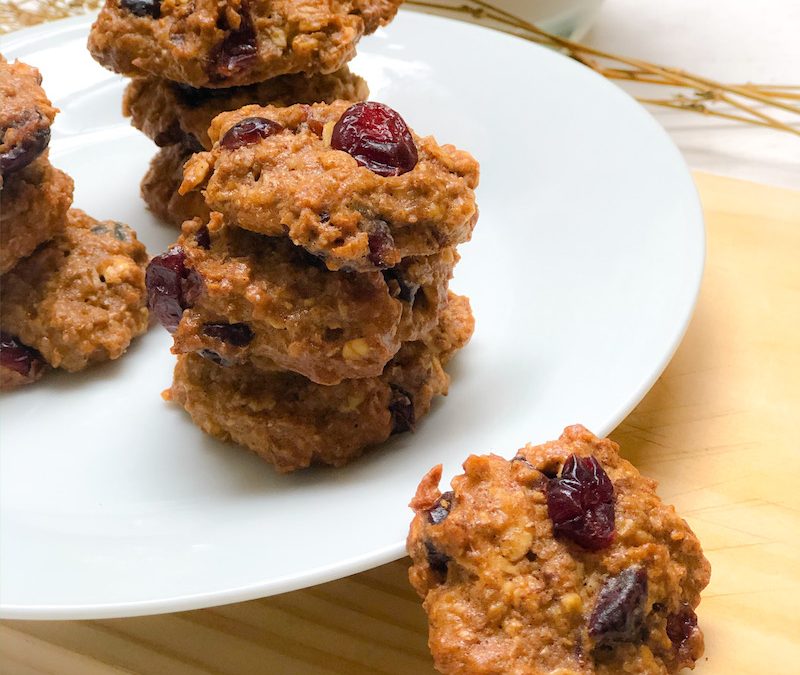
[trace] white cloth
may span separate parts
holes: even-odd
[[[749,82],[800,86],[800,2],[792,0],[674,0],[647,2],[641,0],[606,0],[591,31],[582,41],[617,54],[639,58],[662,65],[679,67],[727,83]],[[693,113],[649,106],[649,110],[666,128],[692,168],[755,181],[800,189],[800,137],[783,132],[706,117]],[[645,90],[649,96],[662,97],[668,91],[666,87],[652,86]],[[623,87],[631,91],[643,92],[624,82]]]

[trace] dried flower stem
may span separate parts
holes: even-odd
[[[800,100],[800,85],[725,84],[679,69],[662,66],[631,57],[617,55],[552,34],[523,19],[484,0],[467,0],[458,5],[420,0],[407,0],[408,4],[431,9],[446,10],[468,15],[480,21],[488,21],[501,25],[500,29],[523,37],[539,44],[559,49],[572,58],[610,79],[626,80],[643,84],[669,86],[693,90],[692,97],[679,93],[667,98],[639,97],[641,103],[695,112],[710,116],[772,128],[800,136],[800,107],[792,102]],[[771,112],[775,110],[794,115],[789,122],[776,118]],[[730,110],[720,110],[719,106],[728,106]]]

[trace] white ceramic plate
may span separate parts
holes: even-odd
[[[347,468],[280,476],[255,456],[205,437],[179,408],[164,403],[159,395],[171,380],[170,338],[159,328],[137,341],[124,359],[80,375],[52,374],[33,387],[3,396],[0,405],[0,588],[3,617],[51,619],[125,616],[195,608],[265,596],[341,577],[401,557],[411,513],[406,506],[422,474],[441,461],[449,480],[469,453],[494,452],[510,457],[523,443],[555,437],[566,424],[581,422],[601,435],[610,431],[641,398],[665,366],[681,338],[695,302],[703,267],[704,231],[696,193],[680,155],[651,116],[613,85],[562,56],[503,34],[441,18],[403,12],[388,29],[363,41],[353,69],[369,81],[373,97],[397,108],[415,129],[470,150],[482,162],[481,220],[457,270],[454,288],[471,296],[478,326],[473,340],[452,364],[453,386],[415,433],[400,436]],[[2,38],[2,52],[40,67],[48,93],[60,108],[51,148],[52,161],[75,177],[75,204],[97,217],[132,223],[153,254],[164,250],[176,233],[153,219],[140,201],[138,185],[155,147],[120,116],[123,81],[95,64],[83,48],[91,19],[78,17]]]

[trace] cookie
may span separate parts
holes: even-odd
[[[299,375],[284,372],[262,373],[240,366],[225,368],[195,354],[179,355],[172,387],[167,397],[184,407],[198,426],[215,437],[245,446],[285,473],[317,464],[341,466],[362,454],[365,449],[387,440],[392,434],[410,430],[428,412],[433,396],[447,394],[449,378],[442,368],[454,352],[464,346],[471,336],[473,324],[467,299],[454,295],[436,330],[445,334],[427,344],[421,341],[406,343],[379,377],[344,381],[336,386],[324,386],[313,383]],[[439,351],[435,345],[449,345],[449,351]]]
[[[38,70],[21,62],[8,63],[4,57],[0,54],[0,178],[5,178],[29,165],[45,151],[50,141],[50,127],[57,112],[41,88],[42,79]]]
[[[182,181],[184,163],[195,151],[192,147],[188,147],[183,143],[177,143],[160,149],[151,161],[149,168],[141,183],[141,195],[150,211],[160,219],[179,228],[183,222],[197,217],[207,221],[210,214],[203,197],[199,192],[191,192],[185,195],[179,195],[178,189]]]
[[[430,624],[429,643],[436,666],[442,673],[530,675],[561,673],[610,675],[620,673],[675,673],[694,664],[703,652],[703,639],[694,610],[710,577],[710,567],[690,526],[656,496],[656,483],[644,477],[618,454],[618,445],[607,439],[599,439],[580,426],[568,427],[558,441],[523,448],[511,462],[494,455],[469,457],[464,464],[465,473],[453,479],[451,491],[440,493],[441,465],[424,477],[411,504],[415,512],[407,543],[413,563],[408,576],[423,600]]]
[[[146,277],[153,314],[173,333],[175,353],[201,352],[227,365],[246,364],[261,371],[288,370],[301,374],[318,384],[333,385],[350,378],[377,377],[406,341],[417,340],[431,332],[447,302],[447,285],[458,256],[454,249],[446,249],[433,256],[406,259],[401,265],[384,272],[350,273],[329,271],[316,259],[284,238],[272,238],[224,225],[219,213],[213,213],[207,226],[198,220],[185,223],[183,233],[176,246],[150,263]],[[182,285],[172,282],[181,277]]]
[[[0,307],[0,329],[19,343],[37,351],[50,366],[76,372],[95,362],[116,359],[124,353],[132,339],[146,330],[148,322],[144,276],[147,254],[132,229],[121,223],[96,221],[81,211],[73,209],[69,211],[66,229],[2,277],[3,301]]]
[[[72,203],[73,191],[73,182],[71,178],[50,164],[45,154],[24,168],[0,180],[0,253],[0,274],[4,274],[10,270],[22,259],[30,255],[42,244],[51,239],[64,228],[68,209]]]
[[[362,35],[371,33],[394,17],[402,0],[195,0],[191,3],[174,0],[107,0],[90,32],[88,47],[93,57],[105,67],[131,77],[156,76],[200,88],[223,88],[252,84],[290,73],[331,73],[343,67],[355,54],[356,44]]]
[[[250,104],[284,106],[303,103],[330,102],[337,100],[359,101],[368,98],[369,91],[365,81],[345,67],[333,73],[308,76],[302,74],[286,75],[249,86],[226,89],[198,89],[155,77],[133,79],[126,88],[123,100],[123,113],[130,117],[133,125],[162,147],[177,143],[194,144],[208,150],[212,144],[207,132],[214,117],[224,112],[236,110]]]
[[[332,104],[297,105],[283,108],[250,106],[216,117],[208,133],[215,146],[211,151],[193,155],[185,165],[181,194],[202,188],[208,207],[225,215],[226,222],[270,236],[288,236],[295,244],[322,258],[330,269],[366,271],[392,267],[408,256],[428,255],[468,240],[478,217],[474,189],[478,185],[479,165],[469,154],[448,145],[439,146],[432,137],[420,138],[411,132],[397,113],[383,104],[338,101]]]

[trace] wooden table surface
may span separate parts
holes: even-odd
[[[707,267],[697,311],[679,351],[653,389],[612,435],[642,472],[659,480],[661,497],[677,506],[701,539],[713,568],[712,579],[698,612],[706,637],[706,657],[697,665],[698,674],[795,674],[800,672],[800,445],[796,428],[800,422],[800,193],[702,174],[696,174],[709,228]],[[190,675],[343,674],[381,673],[424,675],[435,672],[426,646],[426,624],[422,609],[406,578],[406,559],[325,585],[257,601],[168,615],[117,620],[40,622],[7,621],[0,623],[0,672],[4,675]]]

